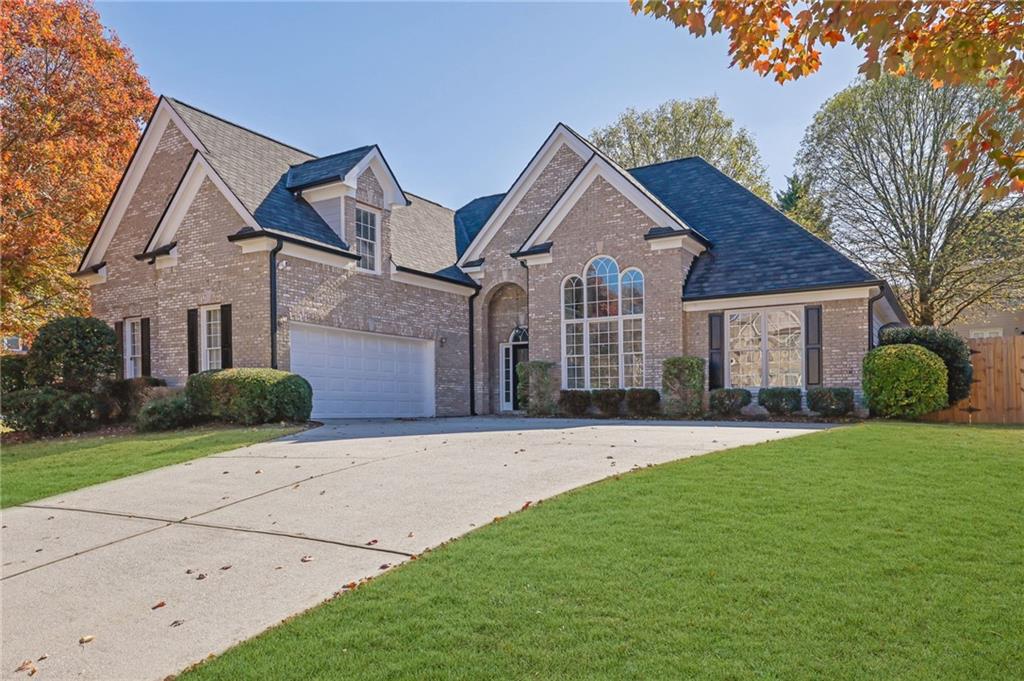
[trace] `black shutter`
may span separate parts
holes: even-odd
[[[124,321],[119,321],[114,323],[114,328],[116,336],[116,353],[117,357],[116,372],[116,376],[119,380],[124,378]]]
[[[806,383],[808,387],[821,385],[822,381],[822,306],[806,306],[805,311],[805,343]]]
[[[150,318],[142,318],[140,322],[141,350],[141,375],[147,377],[151,376],[150,332]]]
[[[188,373],[193,374],[199,372],[199,318],[198,309],[194,308],[187,311],[187,333]]]
[[[232,331],[231,308],[231,304],[224,304],[220,306],[221,328],[221,362],[222,368],[230,368],[233,366],[232,361]]]
[[[708,361],[709,389],[715,389],[724,387],[724,315],[720,313],[712,313],[708,315],[709,325],[709,350]]]

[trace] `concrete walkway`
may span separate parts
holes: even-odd
[[[636,423],[476,417],[414,421],[337,422],[290,437],[160,469],[3,511],[0,537],[2,629],[1,679],[28,677],[14,671],[24,659],[38,660],[36,679],[162,679],[331,597],[346,583],[375,576],[421,552],[523,506],[631,468],[809,432],[816,427],[781,424]]]

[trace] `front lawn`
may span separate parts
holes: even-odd
[[[196,428],[170,432],[139,434],[132,433],[107,436],[81,436],[1,446],[0,451],[0,508],[15,505],[172,464],[276,438],[296,432],[303,427],[273,425],[247,428],[223,426]]]
[[[184,675],[185,679],[568,679],[915,679],[1024,678],[1024,429],[873,423],[709,455],[628,474],[565,495],[481,529],[249,641]]]

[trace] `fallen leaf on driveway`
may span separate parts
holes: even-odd
[[[366,543],[367,546],[371,546],[376,544],[378,543],[378,539],[372,539]]]
[[[385,570],[390,568],[392,564],[388,563],[384,563],[386,564],[382,564],[379,568],[381,570]]]
[[[532,502],[533,501],[526,501],[521,508],[521,510],[525,510],[529,508],[531,506]]]
[[[312,562],[313,558],[311,555],[305,555],[301,557],[300,561],[304,563]]]
[[[202,580],[206,579],[207,575],[204,573],[199,573],[196,578],[196,580]]]
[[[342,589],[346,589],[351,590],[355,589],[357,587],[357,583],[353,581],[354,582],[349,582],[349,583],[342,586]]]
[[[40,662],[47,659],[48,658],[48,654],[44,654],[38,658],[36,662]]]
[[[185,574],[189,575],[193,574],[194,571],[191,569],[186,569]]]
[[[168,626],[172,627],[176,627],[181,626],[184,622],[184,620],[175,620]]]
[[[261,474],[263,473],[262,469],[257,469],[255,472],[255,474]]]
[[[151,610],[154,610],[159,609],[165,607],[166,603],[166,602],[162,600],[157,603],[151,607]]]
[[[232,565],[224,565],[219,569],[223,571],[231,569]]]
[[[13,671],[18,672],[27,671],[30,676],[34,675],[36,671],[35,665],[31,659],[26,659]]]
[[[94,640],[94,636],[92,635],[84,635],[86,636],[82,636],[79,640],[79,644],[82,645],[86,644]]]
[[[412,538],[414,537],[414,533],[413,532],[409,532],[407,536],[408,538]]]

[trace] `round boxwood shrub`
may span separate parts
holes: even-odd
[[[635,388],[626,391],[626,405],[628,413],[634,416],[645,417],[655,416],[659,411],[660,394],[657,390],[645,388]]]
[[[880,334],[880,345],[914,344],[926,348],[940,357],[944,363],[947,371],[947,405],[951,405],[969,396],[973,377],[973,369],[970,359],[970,347],[964,339],[952,331],[928,326],[919,327],[901,327],[885,329]]]
[[[801,389],[789,387],[770,387],[761,389],[758,393],[758,404],[774,415],[788,415],[800,411],[802,400]]]
[[[592,400],[601,415],[606,418],[613,418],[620,415],[622,406],[625,396],[625,390],[621,389],[600,389],[592,391]]]
[[[93,411],[95,404],[94,397],[89,393],[74,393],[50,387],[35,387],[9,393],[3,397],[3,413],[5,424],[18,431],[26,431],[38,436],[45,435],[56,435],[87,430],[94,425]]]
[[[170,430],[189,426],[193,421],[192,414],[187,397],[182,393],[152,400],[141,407],[136,420],[136,428],[141,431],[151,431]]]
[[[27,375],[30,382],[40,386],[52,386],[73,392],[86,392],[97,388],[101,381],[110,377],[115,373],[117,364],[116,335],[113,329],[101,320],[89,317],[65,317],[50,321],[41,328],[27,355],[28,359]]]
[[[561,390],[560,392],[558,405],[560,413],[572,417],[581,417],[585,416],[591,405],[591,395],[589,391],[581,390]]]
[[[712,390],[709,394],[709,403],[711,411],[717,415],[726,416],[734,416],[739,414],[742,408],[750,404],[752,400],[752,396],[749,390],[739,388],[723,388]]]
[[[941,358],[934,353],[918,345],[887,345],[876,348],[866,355],[863,364],[863,389],[870,409],[879,416],[911,419],[947,407],[947,370]]]
[[[312,387],[302,376],[279,370],[258,368],[232,368],[216,371],[199,373],[190,376],[186,386],[186,396],[193,414],[198,418],[210,418],[249,425],[278,421],[307,421],[312,410]]]
[[[832,417],[846,415],[854,410],[854,393],[852,389],[842,388],[812,387],[807,390],[807,401],[809,409],[824,416]]]
[[[662,366],[662,391],[666,405],[666,412],[675,415],[698,417],[703,413],[706,362],[704,358],[693,356],[681,356],[664,359]]]
[[[28,387],[26,372],[27,370],[27,357],[24,355],[5,355],[0,360],[0,394],[6,394],[24,389]]]

